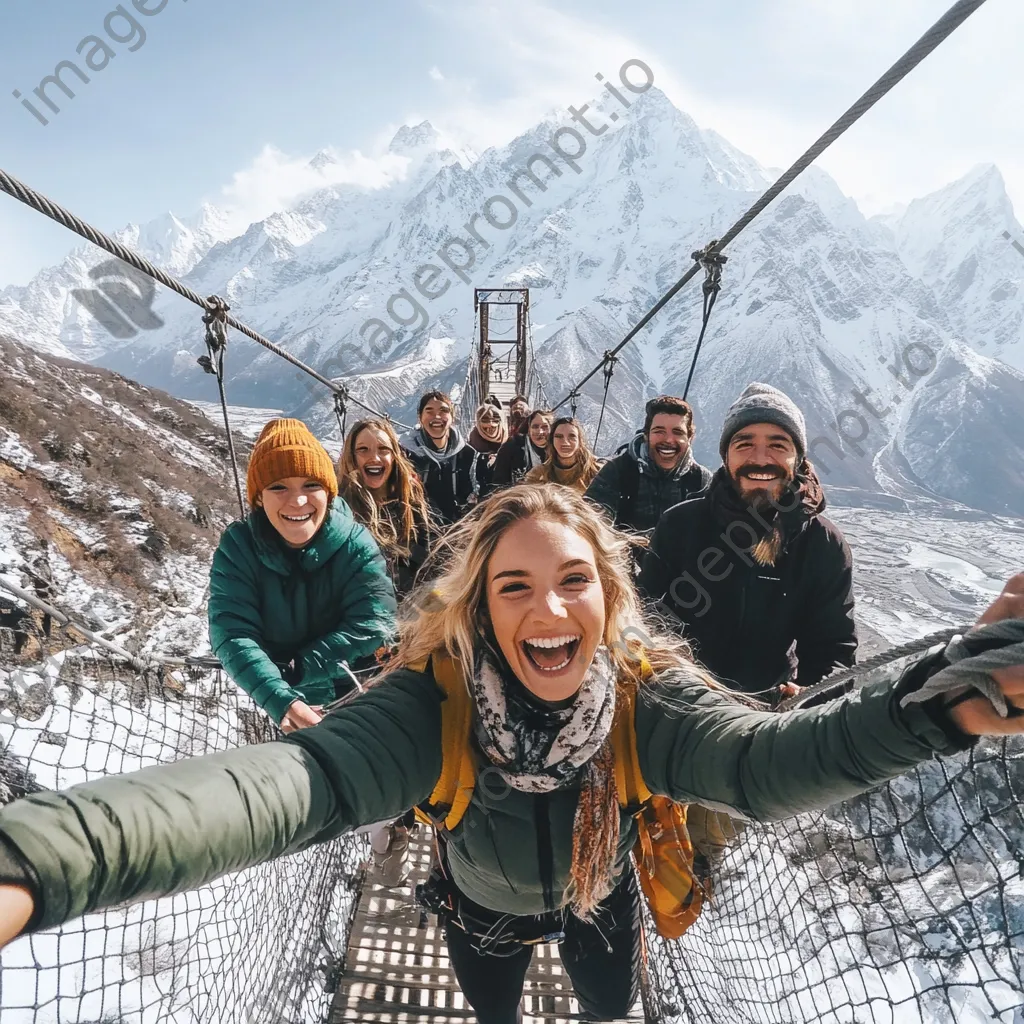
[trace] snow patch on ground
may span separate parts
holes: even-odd
[[[38,465],[32,452],[21,441],[19,435],[5,428],[0,427],[0,459],[22,472],[29,468]]]
[[[102,541],[104,536],[102,531],[83,522],[66,513],[61,509],[50,505],[46,510],[48,515],[74,535],[86,548],[90,548]]]

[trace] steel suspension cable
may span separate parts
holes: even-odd
[[[0,167],[0,190],[108,252],[201,308],[208,314],[214,310],[209,301],[140,255],[79,218],[57,203],[31,188]],[[344,390],[348,399],[368,412],[383,419],[388,417],[349,394],[344,386],[332,381],[252,328],[229,314],[225,319],[225,323],[309,375],[336,394]]]
[[[216,375],[222,412],[227,439],[229,455],[241,518],[246,519],[246,506],[243,497],[238,464],[231,425],[224,380],[224,361],[227,345],[227,317],[229,308],[226,302],[218,296],[211,296],[208,301],[211,310],[203,316],[203,321],[206,326],[205,341],[207,348],[207,354],[199,358],[198,363],[206,372]]]
[[[987,0],[958,0],[918,41],[895,62],[870,88],[805,151],[718,241],[713,251],[721,252],[816,159],[962,24],[965,20],[982,6]],[[701,269],[699,264],[688,270],[646,313],[610,353],[613,357],[640,332],[657,314]],[[606,360],[602,359],[553,409],[557,409],[602,369]]]
[[[968,632],[972,628],[969,624],[939,630],[913,640],[887,648],[852,667],[837,669],[816,683],[803,689],[800,694],[787,698],[779,703],[777,710],[784,711],[800,707],[811,698],[830,691],[852,687],[856,679],[868,673],[898,660],[922,653],[939,644],[948,644],[956,635]]]
[[[707,331],[712,311],[721,288],[722,267],[729,258],[714,251],[716,242],[711,242],[705,251],[693,253],[693,258],[704,266],[706,275],[703,287],[703,308],[702,323],[692,359],[682,397],[686,401],[704,339]]]
[[[604,387],[602,400],[598,423],[595,432],[592,447],[594,454],[597,454],[598,443],[605,413],[609,389],[617,359],[613,356],[609,357],[606,352],[606,361],[604,371]]]

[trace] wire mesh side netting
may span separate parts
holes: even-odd
[[[665,1018],[696,1024],[752,1022],[852,1024],[979,1024],[990,1021],[1020,1024],[1024,1002],[1024,822],[1020,804],[1024,780],[1024,740],[983,741],[971,753],[929,762],[873,792],[823,812],[768,825],[742,825],[716,861],[713,897],[692,929],[676,942],[653,941],[652,964]]]
[[[357,882],[366,851],[365,839],[350,837],[220,879],[196,891],[109,910],[12,943],[0,961],[0,1018],[4,1024],[116,1024],[252,1022],[318,1022],[325,1019],[355,904]],[[0,803],[39,789],[56,789],[103,776],[272,739],[276,731],[245,694],[219,671],[140,672],[83,648],[58,651],[30,619],[22,630],[0,629]]]
[[[1024,949],[1024,740],[984,741],[969,753],[927,763],[884,787],[835,808],[773,824],[731,827],[717,849],[712,897],[695,925],[676,943],[652,939],[650,962],[658,1020],[695,1024],[846,1024],[1020,1024],[1024,1019],[1022,956]],[[299,1022],[323,1020],[347,938],[365,846],[354,837],[225,878],[192,893],[108,911],[14,944],[4,953],[0,975],[0,1016],[5,1024],[200,1022]],[[270,738],[273,731],[240,690],[217,673],[145,675],[80,649],[53,653],[38,629],[15,653],[7,630],[0,629],[0,799]]]

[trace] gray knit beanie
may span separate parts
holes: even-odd
[[[726,413],[720,441],[720,453],[724,464],[730,441],[735,433],[746,426],[757,423],[772,423],[787,431],[791,436],[797,449],[799,461],[805,457],[807,441],[804,417],[793,401],[782,391],[764,383],[755,382],[748,385]]]

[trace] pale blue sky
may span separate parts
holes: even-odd
[[[506,141],[551,109],[585,101],[594,92],[594,72],[614,75],[623,61],[636,56],[654,67],[656,81],[680,107],[768,165],[787,163],[948,7],[951,0],[736,0],[728,4],[651,0],[639,5],[609,0],[408,0],[371,4],[325,0],[169,0],[160,12],[145,18],[123,0],[148,35],[134,53],[129,23],[116,18],[111,27],[129,41],[109,43],[117,56],[86,85],[66,76],[78,95],[72,100],[50,90],[62,109],[44,128],[10,93],[17,88],[27,97],[60,60],[75,59],[80,39],[102,34],[113,0],[4,0],[0,9],[0,165],[107,231],[169,211],[188,216],[205,200],[235,207],[241,216],[263,216],[303,184],[295,170],[324,146],[366,157],[346,164],[357,180],[373,180],[376,159],[397,125],[427,118],[458,140],[480,147]],[[1021,217],[1024,212],[1024,131],[1018,109],[1024,94],[1024,5],[1017,0],[992,0],[821,163],[869,212],[935,189],[983,160],[1000,164]],[[71,235],[0,194],[0,284],[24,283],[39,266],[57,261],[76,241]],[[152,11],[161,0],[136,0]]]

